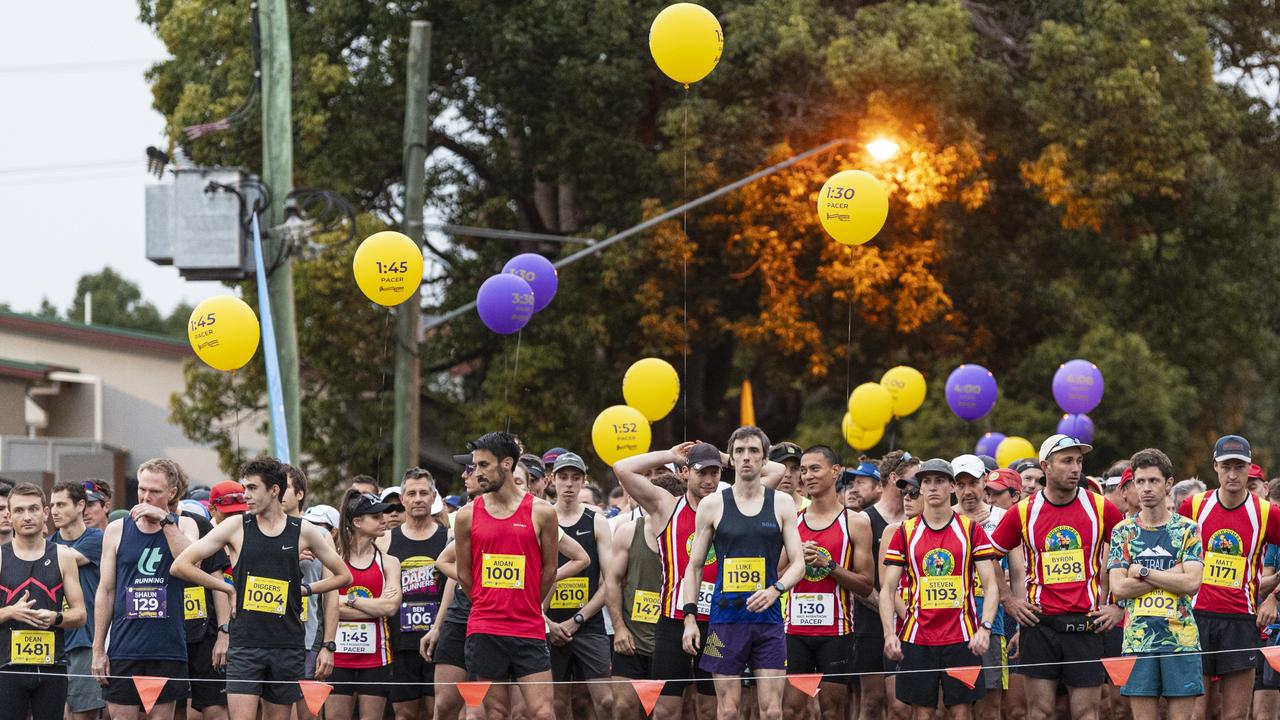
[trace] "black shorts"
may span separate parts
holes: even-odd
[[[805,674],[819,672],[824,674],[823,682],[846,682],[851,671],[853,648],[851,635],[818,636],[788,635],[786,636],[787,644],[787,665],[786,669],[789,674]]]
[[[34,720],[62,720],[68,693],[67,667],[60,666],[9,665],[5,669],[15,674],[0,673],[0,708],[4,709],[4,718],[30,718]]]
[[[1221,676],[1245,670],[1253,670],[1257,665],[1261,641],[1254,616],[1250,615],[1193,611],[1199,632],[1201,648],[1205,653],[1201,657],[1204,676]],[[1236,649],[1239,652],[1216,652]]]
[[[1073,615],[1042,616],[1037,625],[1020,627],[1020,654],[1018,662],[1025,677],[1037,679],[1060,680],[1068,688],[1100,687],[1106,682],[1106,674],[1100,660],[1104,656],[1105,646],[1103,634],[1096,633],[1091,630],[1067,631],[1067,628],[1093,627],[1086,615]],[[1081,662],[1091,660],[1098,662]]]
[[[444,622],[441,627],[435,647],[432,654],[432,662],[436,665],[448,665],[466,669],[465,644],[467,628],[465,624]]]
[[[602,633],[579,633],[567,644],[559,646],[549,644],[553,681],[560,682],[571,680],[596,680],[610,677],[611,643],[609,636]]]
[[[392,667],[392,680],[395,684],[391,686],[389,697],[393,703],[414,701],[422,697],[434,695],[434,664],[426,662],[418,651],[406,649],[395,651]]]
[[[390,664],[378,667],[356,669],[335,667],[326,682],[333,686],[332,693],[338,695],[350,696],[355,694],[381,697],[386,698],[390,692],[392,676]]]
[[[109,677],[107,686],[103,689],[102,696],[106,702],[119,705],[138,707],[142,705],[132,676],[139,675],[169,678],[155,702],[160,705],[186,699],[188,689],[188,665],[187,661],[109,659],[109,675],[123,677]]]
[[[305,667],[306,653],[305,648],[238,647],[233,644],[228,650],[227,683],[227,693],[258,696],[265,702],[281,705],[290,705],[302,698],[301,688],[296,682],[302,678]]]
[[[903,654],[900,669],[904,674],[896,684],[895,694],[899,701],[908,705],[932,708],[937,708],[939,687],[942,691],[944,704],[948,707],[976,702],[986,695],[985,683],[978,682],[972,689],[945,673],[947,668],[977,665],[981,662],[970,650],[967,643],[957,643],[939,646],[929,646],[903,642],[901,646]]]
[[[702,647],[696,656],[685,654],[683,647],[684,621],[660,616],[655,628],[653,660],[651,664],[651,679],[665,680],[662,696],[680,696],[691,682],[695,682],[699,695],[715,696],[715,690],[710,673],[700,668]],[[704,644],[708,634],[708,624],[700,621],[698,625]]]
[[[225,672],[214,668],[212,662],[212,651],[218,635],[206,635],[200,643],[188,643],[188,672],[191,679],[189,696],[193,709],[200,711],[212,706],[227,706]]]
[[[853,659],[852,668],[855,673],[881,673],[887,669],[884,654],[884,639],[882,635],[855,635],[853,639]]]
[[[652,666],[652,656],[637,653],[632,655],[621,655],[615,651],[611,655],[612,676],[640,680],[650,679]]]
[[[465,644],[465,667],[479,679],[504,681],[518,679],[550,670],[550,654],[545,639],[516,638],[480,633],[474,633],[467,636]]]

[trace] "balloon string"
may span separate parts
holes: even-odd
[[[851,280],[849,291],[848,314],[848,323],[846,343],[846,387],[844,396],[846,405],[851,393],[852,330],[853,320],[853,299],[854,293],[853,270],[853,246],[848,246],[849,265]]]
[[[517,335],[517,343],[514,355],[514,363],[507,363],[507,377],[504,385],[503,406],[506,413],[505,424],[505,432],[510,432],[511,422],[510,406],[507,401],[509,390],[514,378],[518,375],[518,369],[520,349],[522,340],[522,328]]]
[[[681,441],[688,440],[688,394],[690,385],[688,375],[688,357],[690,338],[688,327],[688,302],[687,257],[688,236],[687,223],[687,209],[682,214],[682,233],[681,250],[682,272],[682,299],[683,307],[682,316],[684,341],[682,345],[682,375],[685,387],[682,393],[682,419],[683,425]],[[687,203],[687,172],[689,93],[688,85],[685,85],[685,94],[683,99],[682,154],[682,204]]]
[[[379,392],[378,430],[376,440],[376,450],[375,477],[381,486],[381,474],[383,455],[383,435],[385,428],[385,406],[387,391],[387,372],[388,350],[390,335],[390,323],[393,310],[388,307],[384,323],[384,339],[381,364],[381,380]],[[418,399],[406,399],[405,401],[416,401]]]
[[[241,459],[241,455],[239,431],[240,427],[239,414],[240,406],[239,399],[235,391],[236,370],[232,370],[230,388],[233,403],[234,415],[234,421],[233,434],[235,453],[235,463],[239,466]]]

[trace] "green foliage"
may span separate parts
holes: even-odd
[[[36,316],[82,323],[85,319],[86,295],[92,295],[92,324],[153,332],[185,338],[187,333],[187,322],[193,309],[189,303],[180,302],[168,316],[164,316],[149,302],[143,300],[139,286],[108,266],[96,273],[82,275],[77,282],[74,301],[62,314],[46,297],[36,312]]]

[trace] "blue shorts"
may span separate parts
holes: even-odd
[[[703,653],[699,665],[702,670],[717,675],[741,675],[748,668],[755,670],[786,670],[787,646],[784,625],[768,623],[717,624],[710,623],[703,644]]]
[[[1121,696],[1140,697],[1196,697],[1204,694],[1202,675],[1202,661],[1198,655],[1174,653],[1170,654],[1140,654],[1125,685],[1120,688]]]

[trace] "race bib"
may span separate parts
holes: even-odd
[[[309,596],[303,596],[301,599],[301,608],[300,621],[307,622],[309,618]]]
[[[286,603],[288,595],[288,585],[287,581],[270,578],[263,578],[250,575],[246,578],[246,586],[244,590],[243,603],[243,609],[280,615],[284,615],[286,611]]]
[[[702,581],[699,587],[697,612],[701,615],[710,615],[712,600],[714,592],[714,583],[707,581]]]
[[[374,621],[344,621],[339,623],[335,641],[338,653],[357,654],[373,654],[376,650],[376,630]]]
[[[1221,587],[1238,589],[1243,586],[1245,557],[1229,555],[1213,552],[1207,552],[1205,556],[1202,579],[1204,583]]]
[[[795,626],[834,626],[834,593],[794,593],[790,593],[789,613],[789,624]]]
[[[1177,597],[1166,590],[1157,589],[1134,598],[1131,613],[1137,617],[1155,617],[1169,619],[1175,618],[1177,606]]]
[[[749,558],[725,558],[723,565],[723,591],[728,592],[753,592],[763,588],[765,579],[765,559],[760,557]]]
[[[921,607],[926,610],[957,609],[963,607],[963,577],[950,575],[948,576],[923,576],[921,586]]]
[[[126,588],[125,601],[126,617],[130,619],[163,619],[167,617],[167,593],[164,585],[156,586],[130,586]]]
[[[553,590],[549,607],[553,609],[570,609],[577,610],[582,608],[586,603],[589,590],[589,580],[585,577],[570,577],[557,582]]]
[[[439,609],[440,602],[405,602],[401,605],[399,615],[401,632],[425,632],[431,629]]]
[[[184,616],[184,620],[193,620],[206,619],[208,616],[205,592],[204,588],[199,586],[184,588],[183,604]]]
[[[639,590],[635,590],[631,611],[631,620],[635,622],[654,623],[658,622],[660,597],[658,592]]]
[[[520,555],[510,555],[485,553],[482,557],[482,567],[481,586],[487,588],[524,589],[525,564],[526,557]]]
[[[11,641],[10,658],[12,664],[27,665],[52,665],[54,661],[53,657],[55,640],[53,631],[31,630],[13,630],[11,634]]]
[[[1082,549],[1073,549],[1071,550],[1048,551],[1043,553],[1041,562],[1044,584],[1051,584],[1081,582],[1085,580],[1084,567],[1084,555]]]

